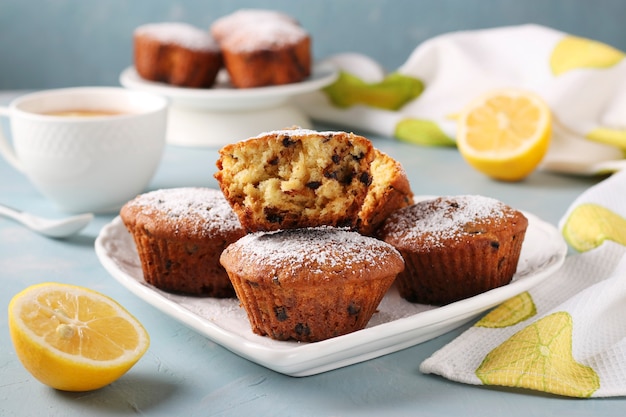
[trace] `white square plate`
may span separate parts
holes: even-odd
[[[134,242],[120,218],[116,218],[102,229],[95,243],[96,253],[103,266],[115,279],[140,298],[220,345],[245,358],[275,371],[292,376],[308,376],[368,360],[424,342],[460,326],[485,311],[514,296],[528,290],[553,274],[562,264],[567,253],[567,246],[561,235],[555,227],[528,213],[524,213],[529,222],[518,266],[518,270],[511,283],[476,296],[440,307],[411,303],[401,298],[394,285],[387,293],[365,329],[345,335],[314,343],[304,343],[279,341],[253,334],[247,316],[237,299],[224,299],[189,297],[167,293],[144,282],[141,266]]]

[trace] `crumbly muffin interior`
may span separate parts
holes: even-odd
[[[369,167],[374,155],[371,143],[366,139],[356,135],[338,134],[331,132],[317,132],[298,129],[280,131],[274,134],[248,140],[245,146],[229,146],[222,149],[216,176],[227,199],[246,211],[246,215],[268,224],[275,224],[284,227],[296,222],[299,227],[317,225],[320,221],[325,224],[354,226],[353,222],[366,195],[371,179]]]
[[[361,232],[368,235],[373,234],[380,224],[394,211],[400,208],[405,207],[413,203],[413,194],[406,174],[402,166],[396,161],[384,153],[375,149],[375,157],[370,166],[370,172],[372,180],[366,197],[359,213],[359,228]]]

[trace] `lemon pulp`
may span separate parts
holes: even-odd
[[[523,179],[535,170],[547,152],[552,134],[550,109],[540,97],[526,90],[505,89],[490,91],[469,104],[459,116],[457,128],[457,146],[462,156],[472,167],[494,179],[505,181],[518,181]]]
[[[139,360],[149,346],[149,336],[141,324],[119,304],[107,296],[83,287],[54,283],[45,283],[29,287],[12,298],[9,307],[9,329],[17,356],[28,371],[41,382],[54,388],[71,391],[85,391],[100,388],[119,378]]]

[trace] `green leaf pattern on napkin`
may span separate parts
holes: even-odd
[[[380,82],[372,83],[368,83],[356,76],[341,70],[335,82],[323,90],[334,105],[341,108],[347,108],[357,104],[361,104],[377,108],[388,110],[398,110],[407,103],[420,96],[425,87],[421,80],[395,72],[388,75]]]
[[[394,134],[395,137],[402,141],[428,146],[456,146],[456,141],[445,134],[435,122],[428,120],[410,118],[406,118],[397,123]]]

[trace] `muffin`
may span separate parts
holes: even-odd
[[[221,256],[221,263],[226,268],[242,306],[246,310],[253,332],[278,340],[293,340],[305,342],[315,342],[357,331],[365,327],[396,276],[404,267],[403,259],[393,247],[377,239],[343,229],[326,227],[252,233],[227,247]]]
[[[239,217],[241,224],[248,232],[310,227],[325,225],[356,228],[359,222],[359,213],[367,195],[371,181],[370,165],[376,155],[371,142],[362,136],[343,132],[318,132],[306,129],[288,129],[263,133],[256,137],[226,146],[219,150],[220,157],[217,162],[218,171],[215,176],[225,196]]]
[[[135,242],[141,262],[144,278],[147,283],[165,291],[198,296],[207,296],[220,298],[233,297],[235,293],[226,272],[219,262],[220,253],[231,243],[242,237],[245,233],[234,213],[220,191],[214,189],[189,187],[157,190],[140,195],[123,206],[120,212],[120,216]]]
[[[239,29],[225,38],[220,44],[222,50],[225,66],[232,85],[237,88],[247,88],[298,83],[311,75],[311,36],[302,28],[295,25],[273,21],[264,22]]]
[[[441,197],[420,202],[398,210],[391,214],[383,224],[378,233],[379,238],[397,248],[405,259],[406,267],[396,280],[400,295],[410,302],[441,305],[467,298],[510,283],[516,271],[528,221],[522,213],[492,198],[471,195]]]
[[[146,80],[161,82],[181,87],[200,88],[207,88],[212,86],[223,63],[221,51],[217,43],[208,32],[188,24],[175,22],[163,22],[143,25],[135,29],[133,36],[134,46],[134,63],[137,73]]]

